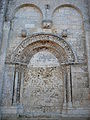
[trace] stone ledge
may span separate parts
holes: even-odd
[[[4,106],[6,107],[1,107],[1,113],[3,114],[7,114],[5,115],[10,114],[8,115],[13,114],[14,114],[14,115],[18,113],[22,113],[23,112],[23,108],[20,106],[16,106],[8,107]]]
[[[82,108],[67,108],[66,110],[64,107],[61,114],[57,113],[52,112],[54,113],[23,113],[23,107],[21,106],[13,106],[11,107],[1,107],[1,111],[2,115],[9,115],[7,116],[14,115],[18,115],[18,116],[23,118],[23,117],[27,118],[31,118],[34,117],[32,118],[42,117],[51,118],[52,116],[52,118],[67,117],[76,117],[74,118],[79,117],[85,117],[83,118],[88,117],[90,117],[90,108],[84,108],[86,109]]]
[[[2,119],[0,120],[90,120],[90,117],[82,118],[84,117],[76,117],[78,118],[73,117],[69,117],[55,118],[25,118],[11,117],[2,117]]]

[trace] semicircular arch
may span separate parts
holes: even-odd
[[[27,4],[23,4],[19,6],[17,6],[13,12],[12,16],[15,17],[15,15],[21,8],[28,7],[33,7],[37,9],[42,16],[43,17],[42,11],[41,10],[38,6],[34,4],[30,4],[26,3]]]
[[[20,62],[21,59],[23,55],[26,56],[32,56],[28,53],[33,53],[33,54],[35,53],[31,51],[39,50],[40,51],[41,49],[46,47],[46,48],[50,50],[51,49],[53,51],[57,52],[59,56],[61,56],[65,57],[67,63],[68,62],[73,62],[75,61],[75,57],[73,52],[71,48],[67,43],[68,42],[66,42],[61,38],[57,36],[50,34],[35,34],[29,37],[23,41],[21,43],[15,50],[12,54],[11,57],[11,61],[14,62]]]
[[[63,4],[59,6],[58,6],[53,10],[52,15],[52,17],[54,13],[57,9],[65,7],[73,8],[74,9],[75,9],[81,16],[83,20],[83,16],[81,10],[79,8],[72,4]]]

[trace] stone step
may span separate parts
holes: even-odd
[[[20,119],[17,120],[60,120],[62,119],[52,118],[22,118]]]
[[[66,117],[64,118],[20,118],[22,119],[19,118],[18,120],[90,120],[90,118],[85,118],[79,117],[81,118],[75,117],[77,118],[73,117],[75,118],[69,117],[68,118]]]
[[[19,117],[12,117],[8,116],[10,117],[4,117],[0,120],[90,120],[90,117],[67,117],[53,118],[48,118],[45,117],[41,118],[43,117],[33,118]]]

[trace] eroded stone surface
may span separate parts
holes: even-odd
[[[80,119],[85,120],[90,118],[90,90],[89,92],[90,84],[90,38],[90,28],[88,12],[88,6],[89,0],[57,0],[21,0],[0,0],[0,11],[0,46],[1,44],[0,53],[0,93],[2,93],[0,96],[0,119],[4,120],[8,119],[23,120],[48,120],[75,119]]]

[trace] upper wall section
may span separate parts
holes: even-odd
[[[48,4],[50,5],[50,11],[48,12],[49,18],[53,15],[50,14],[59,6],[65,5],[65,4],[74,6],[80,10],[83,16],[84,20],[84,21],[88,21],[88,14],[87,16],[88,12],[88,8],[87,3],[86,1],[88,0],[62,0],[64,1],[60,0],[55,1],[57,0],[41,0],[43,1],[39,0],[17,0],[19,1],[13,0],[9,0],[9,2],[8,9],[9,7],[7,14],[7,18],[9,19],[13,18],[14,14],[16,11],[16,9],[20,7],[21,5],[26,4],[33,4],[40,8],[40,10],[41,10],[43,14],[43,18],[45,18],[45,5]]]
[[[63,30],[67,30],[67,35],[69,35],[65,38],[64,38],[66,42],[70,45],[72,50],[73,50],[74,54],[77,59],[77,61],[84,61],[86,56],[85,39],[85,30],[88,29],[88,20],[89,20],[88,16],[88,12],[87,3],[85,3],[85,0],[47,0],[19,0],[17,1],[15,0],[9,1],[8,10],[6,16],[6,20],[9,21],[11,21],[11,26],[9,37],[9,42],[8,53],[13,52],[17,47],[25,38],[26,37],[28,37],[33,34],[36,33],[42,33],[42,32],[46,33],[50,33],[61,36],[63,31]],[[48,21],[49,19],[49,23],[51,20],[52,24],[51,27],[49,29],[43,28],[42,23],[44,20]],[[45,22],[46,26],[48,26],[47,22],[46,24]],[[27,33],[27,36],[26,35]]]

